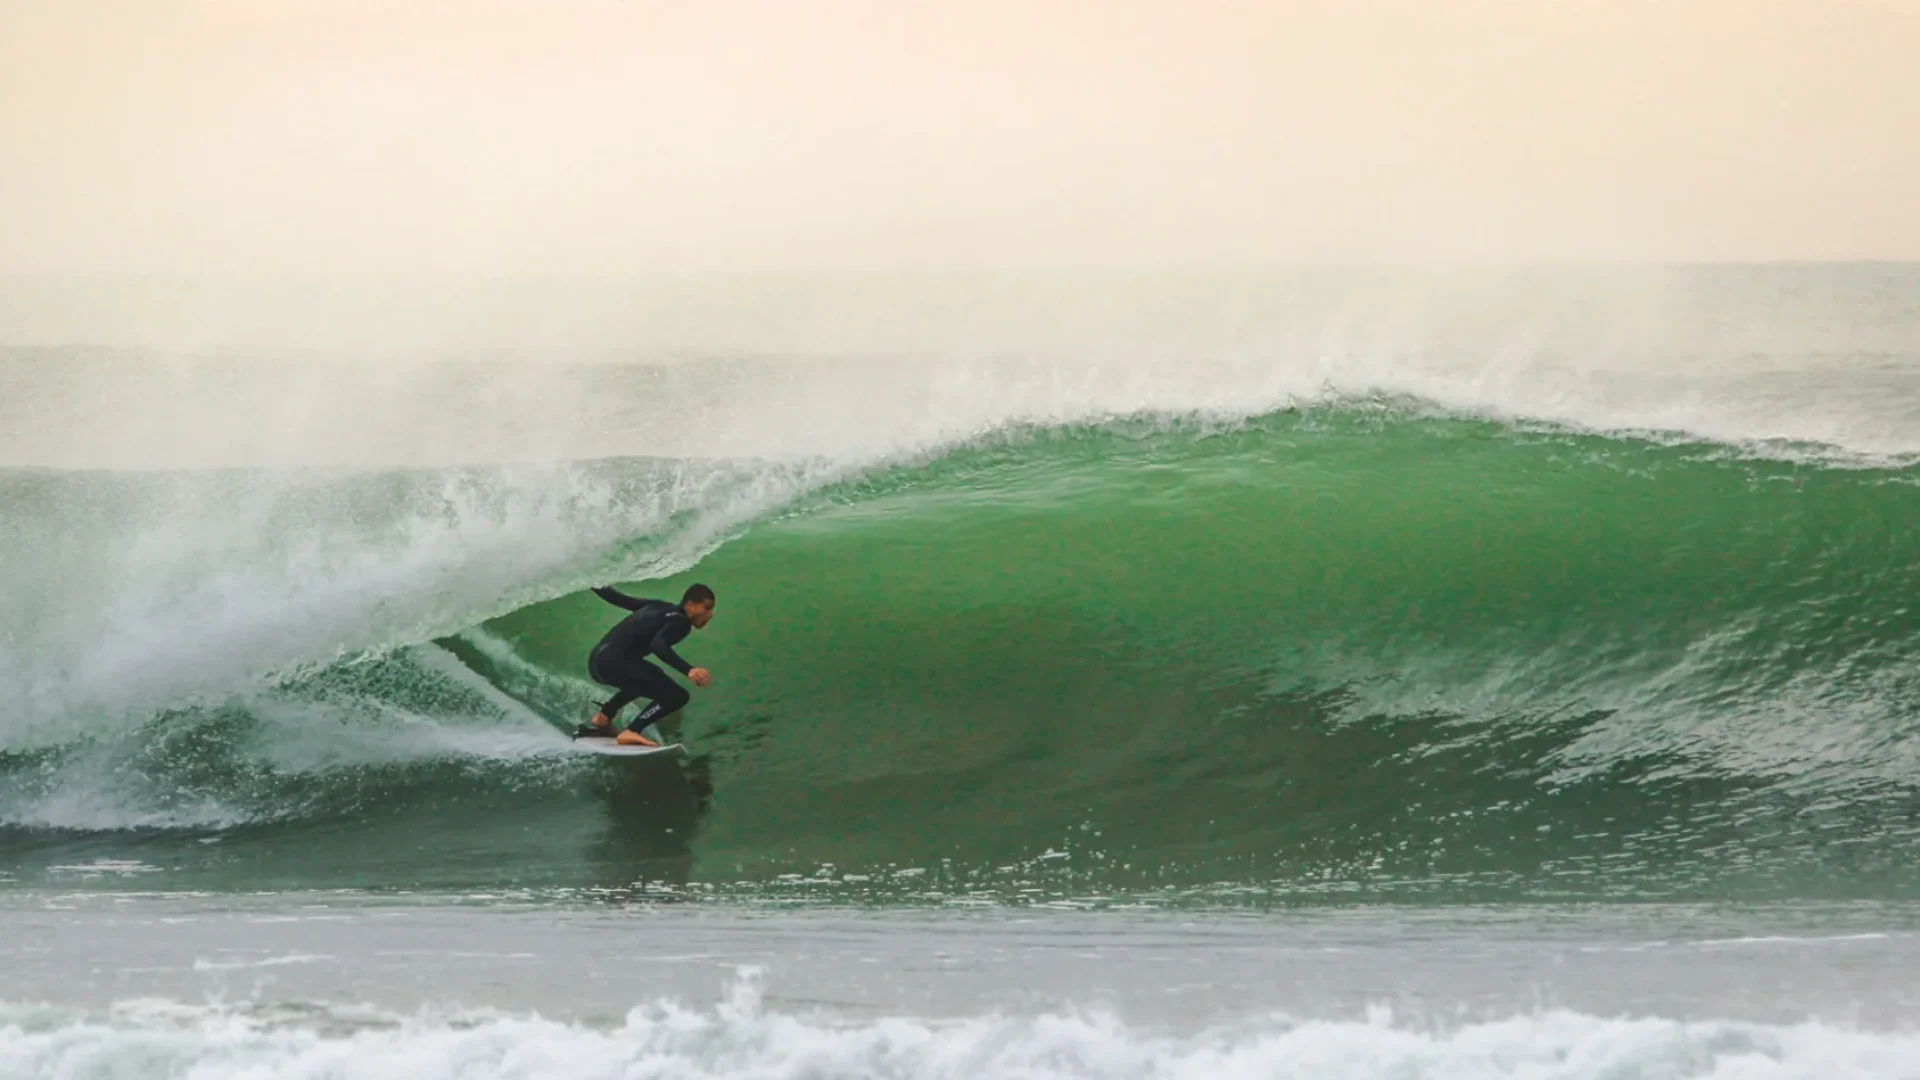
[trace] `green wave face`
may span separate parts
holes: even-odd
[[[1883,895],[1912,891],[1914,765],[1920,737],[1918,471],[1748,458],[1722,448],[1593,437],[1477,421],[1349,410],[1278,415],[1232,428],[1126,426],[1037,432],[840,488],[748,530],[684,576],[635,588],[670,596],[696,578],[718,589],[719,617],[682,650],[717,677],[686,712],[682,731],[712,797],[689,842],[696,880],[777,882],[791,875],[965,891],[997,879],[1073,883],[1080,892],[1272,889],[1284,894],[1715,895]],[[564,723],[585,708],[584,653],[620,612],[579,593],[514,612],[445,644],[498,686]]]

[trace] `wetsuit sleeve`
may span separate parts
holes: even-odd
[[[692,624],[683,616],[667,618],[651,642],[650,653],[684,675],[690,673],[692,666],[676,653],[673,646],[684,639],[690,631]]]
[[[590,590],[597,596],[607,602],[631,611],[636,609],[649,602],[645,599],[632,597],[611,587],[597,587]]]

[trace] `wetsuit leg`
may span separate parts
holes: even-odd
[[[662,670],[643,659],[609,656],[597,652],[589,659],[589,673],[596,681],[616,688],[617,692],[604,703],[601,711],[611,720],[629,703],[640,698],[647,698],[652,702],[629,727],[638,732],[660,718],[684,706],[690,697],[687,691]]]
[[[628,728],[637,733],[641,732],[649,725],[677,711],[686,705],[691,697],[687,690],[662,672],[660,676],[660,684],[646,693],[652,701],[636,717]]]
[[[642,688],[629,685],[617,687],[617,692],[606,700],[599,711],[611,721],[628,704],[637,699],[646,695]]]
[[[617,693],[602,703],[601,712],[611,720],[624,706],[639,696],[638,692],[629,693],[623,688],[626,682],[624,665],[617,662],[617,658],[607,656],[606,642],[602,641],[590,652],[587,667],[589,677],[596,682],[616,688]]]

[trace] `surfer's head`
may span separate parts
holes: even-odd
[[[681,607],[696,629],[702,628],[710,622],[713,616],[715,605],[715,595],[712,589],[702,584],[693,584],[686,589],[681,602]]]

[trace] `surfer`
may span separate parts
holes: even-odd
[[[712,679],[707,669],[692,666],[673,649],[692,630],[704,628],[713,618],[716,594],[704,584],[689,585],[680,603],[632,597],[608,586],[591,590],[602,599],[631,612],[595,645],[588,658],[588,674],[597,682],[614,687],[618,692],[604,702],[588,726],[582,726],[579,735],[613,735],[613,720],[628,703],[645,697],[650,702],[616,738],[620,745],[650,747],[659,745],[642,733],[646,727],[684,707],[691,694],[648,659],[656,657],[700,687],[707,687]]]

